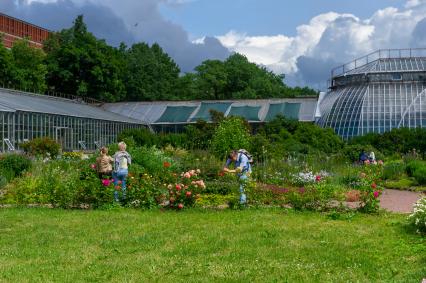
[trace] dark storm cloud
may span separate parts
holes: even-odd
[[[176,5],[177,1],[155,0],[145,0],[141,1],[127,0],[123,0],[118,3],[112,0],[106,0],[107,5],[113,8],[118,14],[125,15],[125,20],[131,28],[133,33],[138,40],[142,40],[151,43],[157,42],[176,61],[184,72],[191,71],[204,60],[209,59],[224,59],[228,57],[230,53],[217,39],[208,37],[204,40],[204,44],[195,44],[190,42],[188,34],[182,27],[164,19],[159,10],[159,4],[169,4]]]
[[[58,30],[70,27],[77,15],[83,14],[89,30],[99,38],[103,38],[111,45],[118,46],[121,41],[129,45],[133,43],[142,41],[152,43],[157,42],[177,63],[183,72],[191,71],[205,59],[224,59],[229,55],[229,51],[216,38],[206,38],[205,44],[194,44],[190,42],[187,32],[180,26],[165,20],[159,11],[159,3],[177,3],[164,0],[123,0],[119,1],[113,0],[98,1],[96,0],[86,1],[81,4],[76,4],[71,0],[59,0],[53,3],[47,3],[33,2],[29,5],[20,0],[18,5],[13,4],[12,0],[0,1],[0,11],[15,17],[22,19],[51,30]]]

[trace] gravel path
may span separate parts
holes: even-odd
[[[423,196],[426,196],[423,194],[418,192],[404,191],[385,189],[380,197],[380,207],[393,212],[406,213],[411,213],[413,208],[413,204],[419,199]]]

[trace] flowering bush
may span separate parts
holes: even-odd
[[[206,187],[204,181],[198,178],[198,175],[201,173],[199,169],[195,170],[190,170],[181,174],[173,184],[168,184],[167,186],[169,198],[165,203],[167,207],[177,209],[182,209],[185,207],[190,207],[194,206],[196,199],[199,198],[200,194]]]
[[[363,167],[363,170],[360,174],[360,178],[358,182],[354,187],[360,191],[360,198],[361,204],[359,210],[368,213],[374,213],[378,211],[380,202],[379,197],[383,191],[382,182],[382,178],[383,170],[382,166],[373,166],[368,164]]]
[[[292,181],[291,179],[292,184],[296,185],[297,186],[303,186],[317,182],[329,176],[329,173],[325,171],[319,171],[321,172],[315,174],[311,171],[306,171],[308,172],[300,172],[297,174],[293,174],[291,175]]]
[[[414,227],[415,227],[417,233],[424,234],[426,234],[426,197],[424,197],[418,201],[417,202],[414,206],[413,212],[408,218],[410,224]]]

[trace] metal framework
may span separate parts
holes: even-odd
[[[103,145],[107,145],[117,141],[117,135],[122,131],[127,129],[147,127],[138,121],[106,111],[98,107],[92,106],[66,99],[4,90],[0,90],[0,152],[16,150],[20,150],[20,144],[38,137],[50,137],[60,143],[64,151],[81,150],[94,150]]]
[[[364,65],[358,65],[361,59],[357,59],[352,63],[346,64],[333,70],[329,91],[319,105],[321,116],[318,122],[320,126],[333,128],[337,134],[347,139],[372,132],[377,133],[383,133],[394,128],[405,127],[411,128],[426,127],[426,57],[413,57],[413,54],[426,54],[426,49],[403,49],[399,50],[378,51],[362,58],[367,61]],[[378,57],[375,61],[370,61],[373,55]],[[349,65],[357,66],[357,68],[349,68]],[[398,54],[393,58],[391,54]],[[385,59],[381,54],[386,54]],[[404,53],[408,57],[403,57]]]

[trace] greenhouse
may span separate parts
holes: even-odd
[[[317,123],[323,127],[333,128],[337,134],[346,139],[370,133],[383,133],[394,128],[409,127],[407,128],[426,127],[426,49],[400,49],[396,50],[380,50],[332,70],[329,92],[320,98],[319,105],[320,118]]]
[[[273,99],[247,100],[229,100],[207,101],[167,101],[145,102],[133,102],[111,103],[102,105],[104,109],[137,120],[141,123],[149,125],[155,132],[179,132],[183,130],[184,126],[202,120],[209,122],[211,121],[211,110],[221,112],[226,116],[241,116],[254,126],[263,123],[270,121],[279,115],[283,116],[290,119],[294,119],[305,122],[315,122],[315,111],[317,104],[317,97],[301,97],[299,98]]]
[[[78,150],[95,150],[101,146],[116,142],[117,136],[123,129],[146,127],[139,121],[113,113],[108,112],[97,106],[74,100],[49,96],[26,93],[4,89],[0,89],[0,137],[2,142],[0,148],[1,152],[19,150],[22,143],[38,137],[50,137],[60,143],[63,150],[67,151]]]

